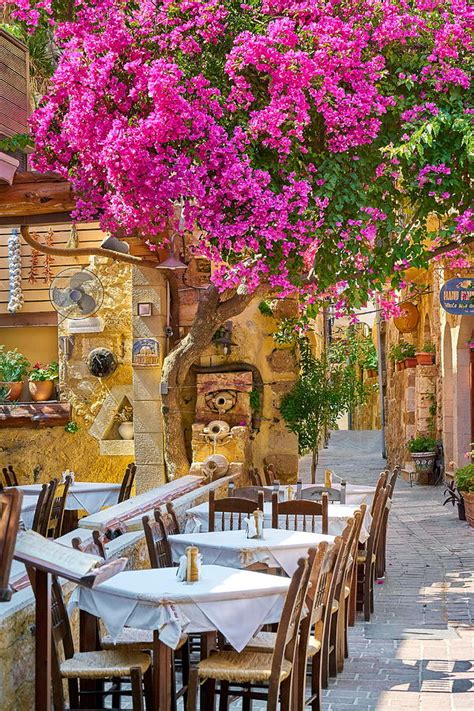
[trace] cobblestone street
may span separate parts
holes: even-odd
[[[458,521],[455,508],[442,506],[442,487],[411,486],[398,478],[389,524],[386,581],[376,588],[375,612],[370,623],[364,623],[359,616],[356,626],[350,629],[350,656],[343,671],[324,693],[324,711],[342,711],[355,708],[365,711],[393,709],[418,709],[422,711],[455,711],[474,708],[474,533],[465,522]],[[380,434],[373,432],[340,431],[332,434],[328,448],[321,452],[318,473],[320,482],[326,466],[353,483],[373,484],[386,463],[380,455]],[[309,482],[309,457],[301,461],[302,478]]]

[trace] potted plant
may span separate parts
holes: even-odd
[[[404,358],[405,369],[416,367],[417,363],[415,346],[405,341],[401,341],[399,345],[401,346],[401,351]]]
[[[474,463],[471,463],[455,471],[455,481],[457,490],[462,496],[464,503],[466,519],[470,526],[474,528]]]
[[[16,349],[9,351],[5,351],[4,346],[0,346],[0,385],[4,390],[9,391],[4,400],[12,401],[16,401],[20,399],[23,385],[23,380],[28,370],[30,364],[26,358]]]
[[[57,362],[52,362],[45,366],[40,363],[35,363],[29,374],[28,379],[29,392],[33,400],[37,402],[42,402],[52,400],[54,396],[56,382],[59,376],[59,368]]]
[[[125,405],[115,416],[115,421],[119,423],[118,427],[118,431],[121,438],[125,440],[130,440],[134,439],[133,413],[133,409],[131,405]]]
[[[395,365],[398,371],[404,369],[404,356],[400,344],[395,344],[390,348],[389,356],[392,361]]]
[[[459,520],[466,521],[466,516],[463,496],[458,490],[454,481],[446,482],[446,487],[444,491],[444,494],[446,497],[443,503],[443,506],[450,502],[453,506],[457,505],[458,512],[458,516]]]
[[[410,440],[408,444],[408,448],[414,462],[416,472],[420,475],[419,480],[421,484],[424,480],[429,483],[430,476],[433,472],[436,455],[436,440],[428,436],[419,436]]]
[[[435,353],[435,348],[433,344],[429,342],[425,342],[423,346],[422,350],[416,352],[416,357],[418,365],[431,365],[434,363]]]
[[[373,343],[370,341],[366,348],[366,352],[364,358],[362,362],[362,365],[366,370],[368,378],[377,376],[378,362],[378,358],[376,349]]]

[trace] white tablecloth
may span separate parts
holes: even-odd
[[[105,511],[101,511],[81,519],[79,525],[84,528],[103,531],[109,528],[122,530],[123,532],[133,530],[142,530],[142,516],[147,515],[153,516],[153,510],[174,499],[198,488],[205,482],[201,476],[186,475],[133,497]]]
[[[375,487],[355,484],[346,483],[346,499],[345,504],[359,506],[364,503],[371,507],[374,494],[375,494]],[[334,482],[332,488],[339,490],[341,487],[340,482]],[[310,488],[316,485],[310,484],[302,484],[302,490]],[[280,485],[285,495],[287,490],[287,485]],[[273,486],[266,486],[263,488],[273,491]],[[293,487],[296,491],[296,483]]]
[[[120,484],[103,483],[93,482],[76,482],[70,486],[65,508],[68,510],[84,510],[91,514],[98,512],[104,507],[116,504],[120,490]],[[35,484],[16,487],[23,492],[23,497],[21,515],[26,527],[30,529],[33,522],[34,514],[37,502],[41,489],[41,484]]]
[[[335,536],[340,535],[343,531],[349,518],[351,518],[358,509],[358,506],[348,505],[342,505],[338,503],[328,504],[328,531],[330,535]],[[209,506],[206,502],[190,509],[186,513],[186,518],[185,533],[208,532]],[[368,538],[372,519],[368,508],[361,529],[360,538],[360,542],[364,543]],[[272,518],[272,506],[271,502],[264,502],[264,526],[270,529]],[[215,518],[216,529],[220,530],[222,514],[218,513]],[[285,517],[281,515],[279,523],[279,528],[285,528]],[[315,523],[320,526],[321,524],[321,518],[316,516]],[[238,517],[234,515],[234,527],[236,527],[238,522]],[[293,525],[293,517],[290,517],[290,526]],[[300,517],[298,523],[302,525],[302,517]],[[311,525],[307,517],[307,527]]]
[[[324,541],[332,544],[334,540],[333,536],[296,531],[290,531],[269,528],[264,530],[264,539],[247,539],[245,530],[235,531],[197,533],[173,535],[169,537],[174,562],[178,562],[186,547],[190,545],[197,545],[202,556],[204,564],[218,564],[233,568],[239,568],[244,569],[256,563],[263,563],[271,568],[282,568],[290,577],[295,572],[299,558],[306,556],[308,549]]]
[[[241,651],[263,625],[279,622],[290,579],[256,572],[242,571],[214,565],[203,565],[201,581],[191,584],[177,581],[175,568],[124,571],[93,589],[77,587],[72,596],[70,604],[101,618],[112,636],[116,638],[125,626],[159,631],[161,641],[175,649],[183,632],[196,633],[216,630],[221,632],[237,651]]]

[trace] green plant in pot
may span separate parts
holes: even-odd
[[[372,341],[368,339],[367,343],[364,348],[363,357],[361,364],[364,369],[366,370],[368,377],[377,377],[378,361],[378,357],[376,348]]]
[[[56,381],[59,379],[59,367],[57,362],[54,361],[44,366],[39,363],[35,363],[28,376],[29,391],[33,400],[37,402],[42,402],[54,399]]]
[[[454,506],[457,505],[458,515],[459,520],[465,521],[466,519],[465,509],[463,496],[458,490],[454,481],[446,482],[446,486],[444,491],[445,499],[443,503],[443,506],[450,503]]]
[[[389,355],[390,359],[396,364],[398,371],[407,368],[415,367],[417,363],[414,345],[404,340],[400,340],[398,344],[393,345],[390,350]]]
[[[436,457],[436,449],[437,443],[434,438],[427,436],[419,436],[412,439],[408,443],[408,448],[414,462],[416,472],[420,475],[419,480],[421,484],[423,475],[428,479],[428,481],[434,470],[434,464]]]
[[[431,365],[434,363],[435,355],[435,348],[433,344],[429,342],[425,342],[422,349],[416,352],[416,359],[418,365]]]
[[[0,348],[0,387],[9,392],[4,399],[10,401],[18,401],[21,397],[23,384],[23,380],[27,372],[30,365],[29,361],[16,349],[5,351],[3,344]]]
[[[466,519],[470,526],[474,528],[474,463],[471,463],[455,471],[455,482],[457,490],[463,497]]]

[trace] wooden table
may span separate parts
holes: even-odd
[[[111,634],[118,635],[125,625],[154,631],[154,675],[155,711],[169,711],[171,707],[172,689],[172,654],[183,632],[204,634],[204,655],[215,645],[216,632],[222,633],[237,650],[241,651],[263,624],[273,624],[279,621],[290,581],[288,578],[247,571],[240,571],[216,565],[203,565],[201,581],[191,584],[177,581],[176,568],[125,571],[90,590],[80,587],[73,593],[72,602],[82,610],[102,619]],[[202,698],[202,709],[209,708],[207,700]]]

